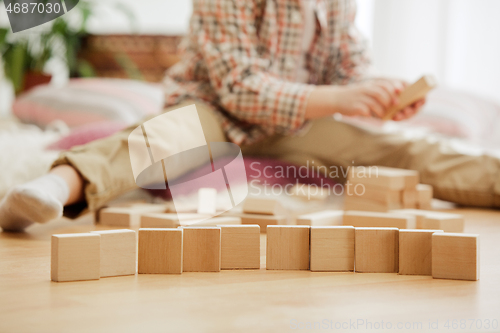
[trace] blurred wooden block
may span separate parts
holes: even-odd
[[[431,209],[432,205],[433,193],[433,188],[431,185],[423,184],[418,184],[416,188],[417,192],[417,208],[420,209]]]
[[[383,120],[390,120],[401,110],[419,100],[425,97],[428,92],[435,88],[437,84],[436,80],[433,76],[427,75],[422,77],[417,81],[411,85],[406,88],[399,96],[399,104],[391,107],[387,110]]]
[[[440,230],[406,229],[408,230],[399,230],[399,274],[404,275],[432,275],[432,234],[436,232],[443,232]]]
[[[301,184],[297,184],[292,187],[290,194],[297,197],[306,200],[322,200],[326,199],[329,195],[329,191],[327,189],[314,185]]]
[[[147,213],[140,216],[140,222],[141,228],[175,228],[181,225],[181,219],[185,223],[189,222],[194,223],[198,222],[201,220],[208,218],[206,215],[202,215],[193,213]]]
[[[103,225],[112,226],[132,228],[139,227],[142,214],[153,213],[164,213],[167,209],[166,205],[143,204],[138,204],[128,207],[110,207],[104,208],[99,211],[99,224]]]
[[[353,211],[344,212],[343,224],[347,226],[362,227],[389,227],[401,229],[414,229],[416,224],[416,220],[414,216],[406,215],[402,214],[388,213],[373,212]]]
[[[402,193],[402,205],[404,209],[415,209],[417,208],[418,198],[418,193],[416,190],[412,189],[413,190],[403,190]]]
[[[136,247],[136,232],[132,230],[123,229],[121,230],[92,231],[90,232],[101,235],[100,255],[100,277],[104,277],[128,275],[134,275],[136,272],[136,260],[137,256]]]
[[[296,218],[296,224],[299,225],[320,226],[335,225],[342,225],[344,211],[340,210],[326,210],[313,213],[301,215]]]
[[[240,225],[242,224],[241,219],[240,217],[226,216],[219,216],[211,218],[201,221],[197,221],[193,222],[189,221],[187,222],[181,223],[181,226],[211,226],[232,225]]]
[[[415,188],[419,181],[419,175],[418,171],[377,166],[359,166],[351,169],[351,170],[348,174],[348,181],[354,184],[360,184],[373,186],[393,190],[416,189]]]
[[[361,184],[357,184],[359,187],[351,186],[346,193],[346,200],[350,199],[354,202],[355,199],[360,199],[382,205],[390,209],[397,209],[401,207],[402,199],[402,192],[399,190],[393,190],[382,187],[370,185]]]
[[[283,213],[283,209],[281,205],[277,200],[273,199],[265,198],[261,198],[247,197],[243,205],[243,213],[252,214],[276,215]]]
[[[180,274],[183,270],[183,230],[179,228],[141,228],[139,231],[138,254],[138,274]]]
[[[459,214],[455,214],[438,212],[429,212],[417,221],[417,229],[432,229],[443,230],[446,232],[452,232],[456,233],[463,232],[465,223],[463,215]]]
[[[398,236],[399,232],[397,228],[355,228],[355,272],[362,272],[387,273],[397,273],[399,261],[399,241]]]
[[[360,197],[347,197],[346,195],[344,203],[344,211],[356,211],[379,212],[387,212],[395,207],[400,207],[400,205],[396,206],[391,206],[373,201],[364,199]]]
[[[183,227],[184,235],[183,272],[219,272],[221,268],[221,227]]]
[[[239,219],[240,217],[242,225],[251,224],[256,224],[260,226],[261,233],[266,233],[268,225],[284,225],[288,222],[285,216],[268,215],[248,214],[238,214]]]
[[[79,233],[77,234],[60,234],[52,235],[51,242],[51,279],[56,282],[69,281],[96,280],[100,278],[100,245],[101,237],[99,234],[85,233]]]
[[[473,234],[439,233],[432,234],[432,274],[433,278],[464,280],[478,280],[480,275],[479,256],[479,235]]]
[[[260,269],[260,227],[257,225],[221,225],[221,269]]]
[[[350,226],[312,226],[310,230],[310,271],[354,271],[354,250],[355,228]]]
[[[267,229],[266,269],[271,270],[309,270],[309,260],[310,228],[309,226],[282,226],[270,225]]]
[[[197,210],[198,214],[215,215],[216,213],[216,208],[217,190],[213,188],[200,188],[198,191],[198,208]]]

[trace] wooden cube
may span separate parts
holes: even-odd
[[[355,228],[355,272],[362,272],[387,273],[397,273],[399,261],[399,243],[398,234],[399,232],[397,228]]]
[[[219,272],[221,268],[221,227],[183,227],[184,233],[184,247],[183,270],[185,272]]]
[[[340,210],[326,210],[313,213],[301,215],[296,218],[296,224],[299,225],[322,226],[331,225],[342,225],[344,211]]]
[[[432,274],[433,278],[464,280],[478,280],[480,275],[479,256],[479,235],[475,234],[443,233],[434,233],[432,236]]]
[[[151,213],[160,213],[164,212],[168,209],[165,205],[145,204],[138,204],[128,207],[110,207],[104,208],[99,211],[99,224],[104,225],[111,226],[132,228],[139,227],[140,223],[140,219],[142,214]]]
[[[433,188],[431,185],[423,184],[418,184],[416,188],[417,192],[417,208],[420,209],[431,209],[432,205],[433,193]]]
[[[185,222],[190,222],[195,223],[207,218],[207,216],[193,213],[147,213],[141,215],[140,220],[141,228],[175,228],[181,225],[181,220]]]
[[[398,190],[393,190],[382,187],[372,185],[362,184],[362,188],[355,187],[353,186],[346,191],[346,200],[355,202],[354,198],[355,199],[362,199],[363,201],[372,202],[390,209],[398,209],[401,207],[402,199],[402,191]]]
[[[385,204],[381,204],[381,203],[369,200],[366,200],[361,197],[354,197],[346,196],[344,203],[344,211],[356,211],[379,212],[387,212],[392,209],[396,206],[389,206]]]
[[[179,228],[141,228],[139,231],[138,254],[138,274],[180,274],[183,270],[183,230]]]
[[[268,198],[263,198],[247,197],[243,205],[243,213],[252,214],[278,215],[283,213],[283,208],[277,200]]]
[[[266,269],[271,270],[309,270],[309,262],[310,226],[281,226],[269,225],[267,229]]]
[[[100,246],[101,236],[97,234],[86,233],[76,234],[60,234],[52,235],[51,242],[51,279],[56,282],[69,281],[95,280],[100,278]]]
[[[357,211],[346,211],[344,214],[343,224],[345,225],[357,227],[388,227],[402,229],[408,229],[406,228],[414,229],[416,224],[416,220],[414,216],[392,213],[369,212]]]
[[[256,224],[260,226],[261,233],[266,233],[268,225],[284,225],[288,222],[285,216],[270,215],[248,214],[239,214],[238,217],[240,217],[242,224]]]
[[[412,170],[400,169],[378,166],[360,166],[352,168],[348,175],[349,182],[356,184],[362,184],[375,186],[395,190],[414,189],[419,181],[419,172]]]
[[[432,234],[436,232],[442,232],[442,230],[407,229],[407,230],[399,230],[399,274],[404,275],[432,275]]]
[[[310,271],[354,271],[354,250],[355,228],[351,226],[312,226],[310,230]]]
[[[221,269],[260,269],[260,227],[257,225],[221,225]]]
[[[408,209],[413,209],[417,208],[418,198],[418,194],[416,190],[414,189],[408,190],[410,189],[407,189],[402,191],[402,202],[403,208]]]
[[[200,188],[198,191],[198,208],[197,210],[198,214],[203,214],[212,215],[212,216],[216,214],[216,208],[217,190],[213,188]]]
[[[136,272],[136,261],[137,257],[136,244],[136,232],[132,230],[124,229],[120,230],[92,231],[91,233],[99,234],[101,236],[100,255],[100,277],[104,277],[128,275],[134,275]]]

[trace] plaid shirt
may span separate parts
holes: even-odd
[[[186,98],[197,98],[212,104],[219,114],[223,128],[229,140],[238,144],[250,144],[273,134],[293,134],[303,126],[307,100],[315,85],[347,84],[360,78],[366,73],[369,64],[365,42],[354,27],[355,9],[355,0],[319,0],[315,34],[305,61],[305,66],[309,73],[308,83],[296,82],[299,57],[303,57],[302,42],[303,21],[300,0],[194,0],[192,16],[190,22],[190,31],[181,44],[182,60],[169,69],[163,83],[167,105],[173,105]]]

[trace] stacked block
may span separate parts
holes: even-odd
[[[419,184],[419,174],[417,171],[376,166],[369,167],[355,167],[349,172],[346,187],[345,210],[356,210],[386,212],[390,210],[401,209],[413,209],[421,207],[429,207],[432,199],[432,186]],[[430,199],[429,196],[429,187],[430,189]]]
[[[100,278],[100,248],[101,236],[98,234],[85,233],[87,234],[67,234],[53,235],[51,241],[51,279],[56,282],[69,281],[95,280]]]
[[[414,216],[402,214],[392,213],[369,212],[361,211],[346,211],[344,214],[343,223],[344,225],[358,227],[391,227],[400,229],[415,228],[416,224],[416,219]]]
[[[309,255],[310,233],[310,226],[278,226],[270,225],[267,229],[266,269],[271,270],[309,270]]]
[[[397,273],[399,265],[399,230],[396,228],[355,228],[355,272],[386,273]]]
[[[441,230],[424,230],[408,229],[408,230],[399,230],[399,274],[404,275],[432,275],[432,235],[436,232],[444,232]]]
[[[327,198],[330,192],[324,188],[318,186],[302,184],[297,184],[292,187],[290,194],[295,196],[304,200],[323,200]]]
[[[250,197],[245,200],[243,207],[243,214],[237,214],[236,216],[240,218],[242,224],[256,224],[260,226],[260,231],[265,234],[268,225],[279,225],[286,224],[287,220],[283,214],[284,210],[283,208],[277,200],[265,198],[256,198]]]
[[[260,269],[260,227],[257,225],[221,225],[221,269]]]
[[[156,228],[144,229],[140,228],[139,233],[138,258],[138,274],[180,274],[183,270],[183,229],[179,228]]]
[[[105,277],[129,275],[134,275],[136,272],[136,260],[137,256],[136,247],[136,231],[124,229],[122,230],[92,231],[91,233],[100,235],[101,239],[100,246],[100,277]]]
[[[218,272],[221,268],[221,227],[183,227],[183,272]]]
[[[326,211],[321,211],[313,213],[301,215],[296,218],[296,224],[299,225],[320,226],[333,225],[342,225],[344,211],[340,210],[324,210]]]
[[[433,278],[449,279],[466,280],[470,280],[474,281],[479,280],[479,235],[473,234],[441,233],[434,233],[432,236],[432,274]]]
[[[354,260],[355,228],[347,226],[312,226],[310,230],[310,271],[354,271]]]

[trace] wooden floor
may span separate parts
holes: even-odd
[[[180,275],[140,275],[102,279],[97,281],[56,283],[50,281],[50,235],[54,233],[85,232],[96,229],[87,217],[76,222],[58,221],[48,225],[35,227],[25,234],[0,233],[0,332],[266,332],[309,331],[364,331],[389,329],[406,332],[440,331],[453,332],[500,332],[500,212],[484,210],[460,210],[466,217],[466,232],[480,234],[481,277],[479,282],[439,280],[424,276],[399,276],[394,274],[340,273],[324,273],[305,271],[265,271],[265,256],[261,259],[261,269],[252,271],[223,271],[219,273],[184,273]],[[262,255],[265,255],[265,236],[261,236]]]

